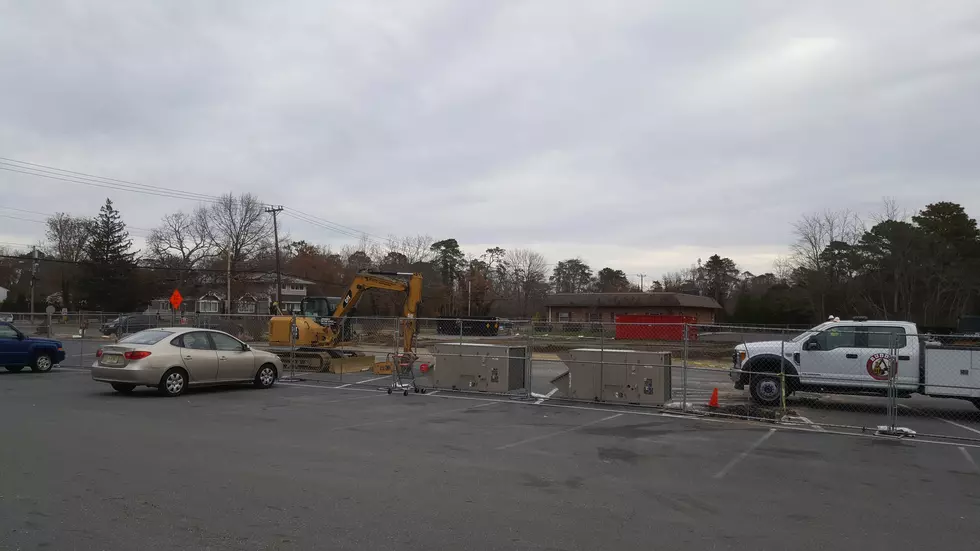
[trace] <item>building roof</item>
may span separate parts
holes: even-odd
[[[711,297],[669,292],[628,292],[624,293],[558,293],[546,295],[546,305],[550,307],[678,307],[713,309],[722,309],[721,305]]]
[[[283,274],[281,277],[282,283],[286,284],[307,285],[315,285],[316,282],[293,276]],[[276,279],[276,273],[261,273],[249,278],[251,281],[267,283],[274,286]]]

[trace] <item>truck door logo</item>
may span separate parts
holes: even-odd
[[[884,353],[876,353],[869,358],[866,365],[867,371],[872,378],[876,380],[888,380],[890,376],[891,367],[894,363],[894,359],[891,355]]]

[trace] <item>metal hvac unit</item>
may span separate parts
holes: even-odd
[[[434,367],[432,373],[434,387],[502,393],[510,391],[526,388],[525,378],[528,353],[526,346],[517,346],[470,343],[437,343],[429,347],[435,357]]]
[[[568,368],[567,373],[553,380],[563,397],[606,402],[652,405],[663,405],[671,399],[671,352],[655,352],[609,349],[573,349],[559,355]]]

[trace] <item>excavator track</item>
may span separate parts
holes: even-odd
[[[284,369],[288,370],[292,369],[299,372],[328,373],[351,373],[367,371],[374,369],[376,361],[373,355],[368,356],[361,352],[352,350],[299,347],[295,349],[283,348],[271,348],[267,351],[274,353],[282,360]]]

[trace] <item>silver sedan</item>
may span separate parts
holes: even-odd
[[[164,396],[179,396],[190,386],[251,382],[258,388],[269,388],[274,384],[282,370],[282,363],[278,356],[265,351],[255,349],[224,332],[203,329],[179,327],[150,329],[129,335],[112,345],[103,346],[97,353],[97,358],[92,367],[92,376],[95,381],[109,383],[117,392],[130,393],[138,386],[156,387]]]

